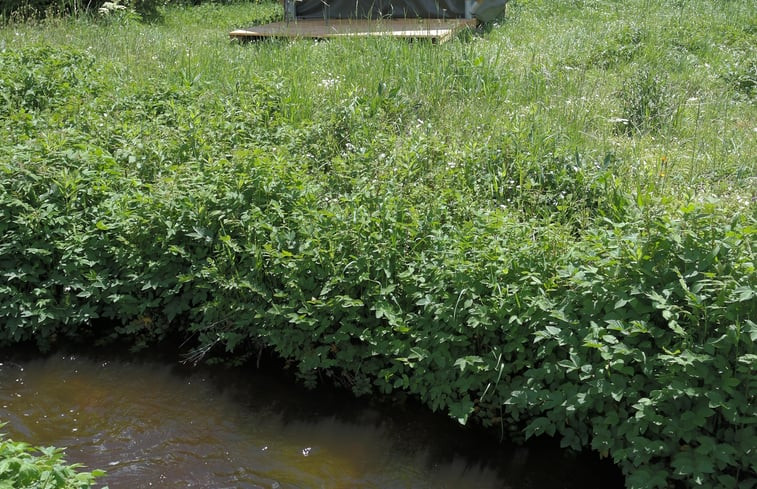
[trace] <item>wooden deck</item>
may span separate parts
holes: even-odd
[[[467,27],[474,27],[478,24],[476,19],[382,19],[378,20],[344,19],[301,19],[296,21],[284,22],[278,22],[231,31],[230,38],[242,40],[250,40],[266,38],[288,38],[292,39],[305,38],[328,38],[352,36],[389,36],[410,39],[429,39],[433,42],[441,43],[448,40],[461,30]]]

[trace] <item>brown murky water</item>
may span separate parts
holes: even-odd
[[[187,370],[165,363],[101,361],[60,354],[43,360],[0,363],[0,421],[9,422],[2,430],[12,438],[40,445],[67,447],[67,460],[108,471],[104,481],[113,489],[172,488],[254,489],[453,488],[506,488],[611,487],[596,474],[588,481],[586,475],[593,470],[551,453],[536,458],[526,449],[505,449],[474,439],[441,418],[430,416],[425,411],[389,413],[337,395],[313,394],[261,373],[202,369]]]

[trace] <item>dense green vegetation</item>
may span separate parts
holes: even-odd
[[[161,20],[161,12],[158,7],[170,5],[189,5],[201,3],[205,0],[3,0],[0,4],[0,20],[4,22],[23,22],[31,19],[52,18],[63,16],[73,16],[92,15],[109,16],[115,13],[122,19],[153,21]]]
[[[19,488],[42,489],[87,489],[93,486],[95,478],[104,475],[102,471],[96,470],[89,472],[78,470],[80,466],[68,464],[62,458],[62,450],[53,447],[41,448],[32,447],[27,444],[6,439],[0,434],[0,487],[10,489]]]
[[[757,482],[756,341],[757,123],[757,10],[752,2],[537,0],[514,3],[504,21],[444,45],[368,39],[234,44],[225,37],[229,29],[277,17],[279,7],[269,3],[165,9],[162,23],[143,24],[127,14],[6,24],[0,31],[0,275],[0,341],[5,344],[34,339],[44,349],[61,337],[129,338],[139,347],[176,334],[190,339],[191,356],[245,360],[267,347],[291,362],[308,385],[327,378],[361,394],[405,391],[462,422],[479,422],[514,438],[555,434],[567,448],[591,448],[622,467],[629,487],[753,487]]]

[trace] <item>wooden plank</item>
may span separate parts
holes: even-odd
[[[411,39],[429,39],[435,42],[443,42],[451,38],[458,32],[467,27],[474,27],[478,24],[476,19],[384,19],[376,20],[354,19],[302,19],[290,22],[278,22],[232,31],[229,37],[242,40],[249,40],[265,38],[286,38],[290,39],[307,38],[328,38],[352,36],[387,36]]]

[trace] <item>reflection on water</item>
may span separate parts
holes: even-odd
[[[67,460],[107,470],[106,482],[112,489],[169,488],[300,489],[409,488],[564,488],[570,460],[560,466],[550,459],[548,472],[530,466],[526,450],[504,451],[493,458],[474,455],[459,445],[472,443],[450,424],[420,412],[391,416],[359,402],[309,393],[260,374],[240,371],[182,370],[168,364],[95,360],[61,355],[19,364],[6,362],[0,365],[0,420],[9,422],[3,430],[11,437],[38,445],[67,446]],[[585,481],[576,481],[575,487],[589,487]]]

